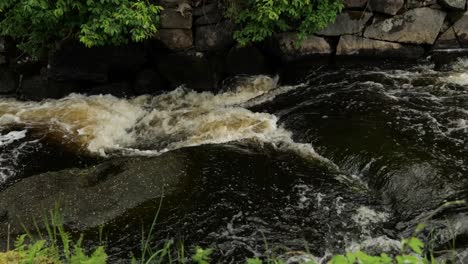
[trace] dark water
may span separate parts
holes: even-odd
[[[271,100],[235,105],[253,113],[266,113],[278,118],[278,125],[291,133],[294,144],[283,140],[275,141],[270,136],[265,140],[253,139],[249,136],[230,142],[208,141],[204,144],[189,144],[161,155],[184,154],[188,181],[179,191],[164,198],[156,233],[160,243],[167,239],[182,240],[188,249],[198,246],[213,248],[215,262],[230,263],[242,262],[246,257],[273,255],[283,255],[286,260],[300,251],[307,251],[317,257],[359,248],[375,253],[383,251],[395,252],[401,239],[412,235],[417,225],[423,222],[426,226],[418,236],[425,241],[433,241],[436,250],[454,249],[460,253],[468,248],[468,205],[458,202],[468,199],[468,78],[466,61],[461,61],[436,72],[429,63],[401,67],[394,65],[389,69],[350,68],[310,71],[304,85],[283,91]],[[31,148],[24,157],[10,164],[15,175],[10,178],[18,179],[47,171],[75,167],[83,167],[100,162],[101,158],[86,154],[69,151],[56,140],[42,140],[35,136],[27,136],[0,147],[0,151],[9,155],[19,148]],[[106,224],[110,254],[116,259],[126,258],[129,250],[138,251],[141,226],[148,227],[157,211],[159,198],[141,204]],[[309,143],[322,158],[303,154]],[[234,129],[244,129],[239,119],[234,119]],[[2,135],[22,129],[3,128]],[[253,131],[268,134],[258,126]],[[158,141],[148,145],[169,145]],[[212,112],[203,112],[208,117]]]

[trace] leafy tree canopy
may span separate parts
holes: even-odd
[[[77,39],[88,47],[110,44],[124,44],[131,40],[136,42],[141,41],[152,36],[157,30],[156,26],[159,21],[159,14],[162,8],[151,4],[144,0],[0,0],[0,35],[11,37],[17,43],[19,49],[31,55],[38,57],[48,50],[53,50],[60,47],[66,40]]]
[[[234,37],[240,44],[245,45],[250,42],[259,42],[271,36],[275,33],[296,30],[298,31],[299,40],[303,39],[307,36],[325,27],[335,20],[337,13],[341,12],[344,5],[342,0],[238,0],[234,1],[230,0],[226,0],[227,10],[227,16],[233,20],[237,25],[239,29],[235,32]]]

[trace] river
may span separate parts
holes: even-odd
[[[300,251],[307,251],[320,258],[358,248],[371,252],[391,252],[399,249],[401,239],[412,235],[418,224],[424,223],[425,227],[418,235],[425,241],[431,241],[436,250],[454,249],[462,255],[468,252],[468,206],[460,202],[468,197],[468,60],[461,59],[438,70],[429,62],[412,65],[393,65],[382,67],[353,67],[312,69],[293,85],[283,85],[281,78],[269,76],[237,77],[218,94],[194,92],[183,87],[161,95],[121,99],[108,95],[90,96],[73,94],[62,99],[37,102],[27,102],[9,98],[0,99],[0,194],[16,200],[14,188],[41,174],[89,168],[110,161],[150,159],[156,157],[184,156],[184,161],[180,163],[191,180],[178,197],[169,197],[158,225],[159,240],[182,239],[187,247],[200,246],[214,249],[214,259],[223,262],[238,262],[248,257],[276,254],[292,256]],[[123,211],[118,218],[103,222],[109,231],[111,254],[117,259],[128,257],[128,252],[136,248],[142,222],[151,222],[156,210],[154,201],[149,199]],[[22,202],[28,202],[26,195],[18,193]]]

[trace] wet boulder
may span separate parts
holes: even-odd
[[[141,223],[145,226],[153,221],[156,211],[160,211],[156,228],[155,238],[182,238],[187,248],[198,246],[214,248],[213,261],[238,263],[256,252],[265,252],[263,234],[268,234],[268,243],[274,247],[287,245],[291,249],[303,250],[305,243],[311,245],[311,254],[322,255],[330,248],[343,247],[346,239],[358,239],[364,229],[373,234],[381,224],[377,221],[370,225],[365,221],[367,216],[361,211],[373,211],[364,190],[359,191],[351,184],[340,181],[339,174],[325,162],[313,157],[304,157],[294,151],[280,150],[268,144],[261,146],[246,142],[221,146],[210,145],[181,149],[153,157],[118,158],[87,169],[73,169],[42,174],[28,178],[0,192],[0,208],[4,215],[0,222],[0,247],[5,246],[9,223],[11,236],[23,232],[21,222],[30,230],[35,230],[33,218],[42,219],[42,213],[57,206],[67,225],[80,233],[103,225],[110,248],[114,246],[123,246],[127,249],[137,248],[141,241]]]
[[[182,153],[174,153],[155,158],[138,158],[117,160],[86,169],[73,169],[56,172],[50,172],[28,178],[8,188],[0,194],[1,199],[0,206],[9,216],[0,223],[0,237],[6,242],[7,224],[11,225],[11,234],[19,234],[24,231],[20,223],[24,223],[29,230],[34,230],[32,223],[33,218],[42,219],[43,214],[58,205],[66,220],[66,224],[81,230],[98,227],[114,219],[128,210],[150,199],[172,195],[176,192],[187,178],[187,164],[185,160],[186,156]]]
[[[411,9],[403,14],[388,18],[381,18],[375,19],[374,23],[367,28],[364,33],[364,37],[373,39],[396,42],[419,44],[433,44],[435,41],[443,25],[446,13],[442,11],[424,7],[424,8]]]
[[[338,15],[334,23],[331,24],[324,29],[317,32],[316,35],[331,36],[338,36],[342,35],[349,34],[361,33],[369,19],[371,18],[372,14],[368,12],[348,11]]]

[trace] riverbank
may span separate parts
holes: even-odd
[[[242,47],[235,43],[233,36],[235,25],[225,18],[216,1],[199,3],[182,0],[163,2],[164,10],[161,15],[160,29],[154,38],[143,43],[117,47],[86,48],[78,43],[66,45],[45,61],[36,62],[16,50],[13,43],[0,39],[0,94],[31,100],[40,100],[46,98],[59,98],[74,92],[92,94],[112,94],[122,98],[144,94],[158,94],[183,85],[198,91],[219,91],[223,81],[239,74],[269,74],[287,72],[291,66],[305,61],[314,66],[326,66],[352,62],[358,65],[363,63],[362,58],[367,58],[369,62],[380,63],[387,60],[415,60],[432,56],[436,63],[445,63],[467,52],[468,44],[466,1],[423,1],[345,0],[345,8],[333,24],[298,43],[294,32],[278,34],[263,42]]]

